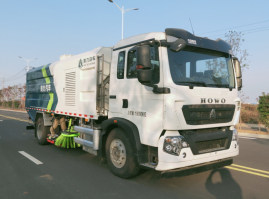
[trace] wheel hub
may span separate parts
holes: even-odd
[[[111,142],[110,147],[110,157],[112,162],[114,166],[118,168],[121,168],[125,165],[126,161],[126,150],[124,145],[122,141],[118,139],[115,139]]]

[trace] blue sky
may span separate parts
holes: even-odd
[[[76,54],[88,51],[99,46],[112,46],[121,39],[121,13],[114,5],[106,0],[48,0],[44,1],[30,0],[0,0],[0,65],[1,69],[0,74],[0,87],[2,87],[2,81],[5,77],[5,86],[25,83],[25,77],[23,69],[26,63],[17,57],[20,56],[27,58],[39,58],[31,63],[33,67],[57,61],[62,54]],[[148,32],[163,31],[167,28],[180,28],[185,29],[191,32],[191,26],[189,20],[191,18],[195,34],[198,36],[206,36],[213,39],[220,38],[224,38],[224,34],[230,30],[242,31],[245,35],[244,36],[245,41],[243,46],[249,53],[249,69],[244,72],[243,82],[244,86],[243,91],[249,98],[246,102],[255,103],[258,96],[263,92],[269,93],[269,65],[267,59],[269,55],[269,0],[227,0],[223,1],[209,0],[197,1],[199,0],[169,0],[165,1],[143,0],[114,0],[117,4],[126,6],[124,8],[139,8],[139,10],[126,13],[125,18],[125,37]]]

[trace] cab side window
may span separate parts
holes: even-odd
[[[160,66],[158,52],[158,48],[156,47],[150,47],[151,60],[151,64],[153,69],[153,83],[155,84],[159,83],[160,79]],[[137,72],[136,67],[137,61],[136,59],[137,55],[136,50],[132,50],[128,52],[127,65],[127,78],[129,79],[133,78],[137,78]]]
[[[127,77],[128,79],[132,78],[136,78],[137,77],[136,64],[137,60],[136,62],[136,50],[132,50],[128,52],[127,65]]]
[[[125,57],[125,51],[121,51],[119,54],[118,58],[117,71],[117,78],[120,79],[124,79],[124,73]]]

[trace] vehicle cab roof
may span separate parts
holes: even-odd
[[[162,40],[166,39],[166,34],[163,32],[150,32],[152,33],[147,33],[134,36],[126,38],[120,41],[113,47],[114,49],[115,50],[130,46],[132,46],[138,43],[140,43],[144,41],[155,40]]]

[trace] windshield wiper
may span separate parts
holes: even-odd
[[[216,87],[223,88],[227,88],[231,87],[227,84],[208,84],[206,85]]]
[[[189,85],[190,89],[193,89],[193,86],[202,86],[207,87],[207,84],[205,82],[199,81],[181,81],[183,82],[180,81],[175,82],[178,84],[185,84]]]
[[[221,88],[229,88],[230,91],[232,91],[233,87],[232,87],[228,84],[206,84],[209,86]]]

